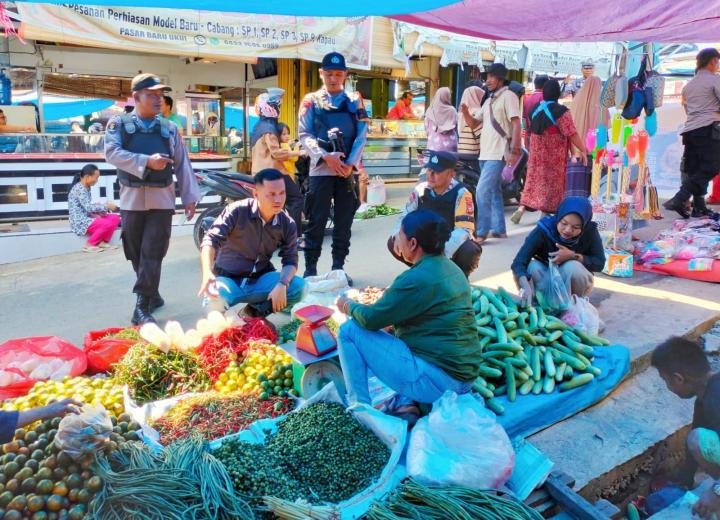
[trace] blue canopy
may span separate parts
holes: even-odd
[[[104,110],[112,106],[115,102],[111,100],[104,99],[82,98],[84,99],[51,97],[51,99],[44,99],[43,106],[43,114],[46,121],[65,119],[73,117],[86,115]],[[24,98],[14,100],[13,104],[17,105],[28,102],[37,104],[37,98],[22,97]]]
[[[156,8],[179,9],[266,14],[276,15],[342,17],[361,16],[384,16],[423,12],[455,3],[458,0],[372,0],[364,2],[342,2],[328,3],[327,1],[311,0],[292,2],[285,0],[246,0],[235,2],[230,2],[219,0],[197,0],[193,2],[169,0],[93,0],[92,5]],[[35,3],[65,4],[63,0],[20,0]]]

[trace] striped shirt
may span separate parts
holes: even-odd
[[[479,157],[480,147],[480,138],[482,125],[480,125],[474,129],[472,129],[465,124],[463,124],[459,134],[458,149],[458,154],[473,154]]]

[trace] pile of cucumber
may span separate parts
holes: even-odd
[[[552,393],[558,388],[561,392],[574,389],[590,382],[602,372],[592,364],[595,347],[608,345],[609,341],[572,328],[556,317],[545,313],[541,307],[520,308],[514,297],[501,287],[495,292],[485,288],[474,287],[471,292],[478,333],[483,350],[480,374],[472,389],[485,398],[487,407],[497,414],[504,414],[504,407],[494,398],[501,395],[507,395],[509,401],[515,401],[517,395]]]

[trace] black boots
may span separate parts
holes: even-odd
[[[156,323],[156,321],[150,312],[149,308],[150,298],[144,295],[138,294],[136,304],[131,321],[133,325],[142,325],[148,323]]]
[[[694,219],[695,218],[703,217],[712,215],[712,211],[706,206],[705,198],[702,196],[693,196],[693,207],[691,215]]]
[[[148,308],[150,313],[165,305],[164,299],[161,297],[159,293],[154,296],[152,296],[149,300]]]
[[[305,270],[303,276],[305,278],[312,276],[317,276],[317,264],[318,258],[309,258],[306,251],[305,260]]]
[[[681,189],[674,197],[663,203],[663,207],[668,210],[677,212],[684,220],[690,217],[689,208],[685,205],[690,197],[690,194]]]

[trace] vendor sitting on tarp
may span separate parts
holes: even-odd
[[[720,479],[720,373],[713,374],[707,358],[701,346],[697,342],[678,337],[672,337],[657,347],[652,353],[651,363],[658,371],[670,391],[685,400],[696,397],[692,425],[687,440],[688,457],[675,476],[679,483],[692,488],[695,472],[698,468],[716,479]],[[717,485],[712,488],[701,498],[699,507],[710,512],[720,512],[720,480]]]
[[[543,290],[547,282],[550,260],[558,266],[566,287],[570,293],[583,297],[590,293],[594,284],[593,272],[601,271],[604,267],[605,259],[603,244],[596,223],[592,222],[592,207],[588,198],[572,196],[565,199],[560,205],[556,215],[542,218],[536,227],[528,236],[512,263],[511,268],[518,286],[521,290],[522,304],[531,305],[536,290]]]
[[[460,394],[469,392],[478,374],[481,361],[481,349],[474,320],[469,282],[460,269],[442,253],[451,233],[444,219],[432,211],[421,209],[407,214],[402,221],[398,239],[400,252],[413,266],[398,277],[374,305],[363,305],[344,297],[338,298],[337,307],[351,319],[341,326],[338,337],[340,359],[350,403],[371,403],[368,385],[368,370],[399,394],[388,412],[406,419],[412,427],[419,417],[418,403],[433,403],[448,389]],[[381,330],[391,326],[395,329],[393,334]]]
[[[407,214],[420,208],[431,210],[443,218],[451,230],[451,235],[444,248],[445,256],[453,260],[468,277],[477,268],[482,252],[481,245],[473,240],[475,228],[474,203],[472,193],[461,183],[455,179],[456,158],[454,153],[439,151],[429,151],[427,163],[427,180],[416,185],[410,195],[403,213],[399,218],[397,228],[387,241],[388,249],[394,257],[408,265],[413,265],[401,255],[398,238],[400,230],[400,223]]]

